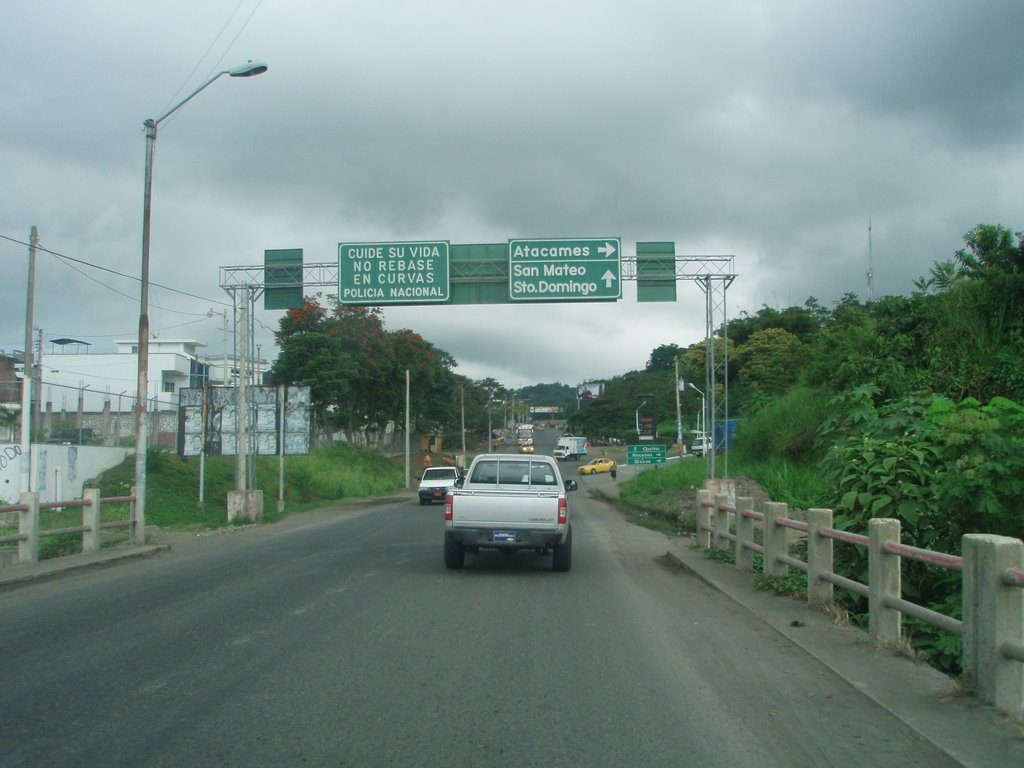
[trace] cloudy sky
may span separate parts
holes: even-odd
[[[265,248],[303,248],[307,264],[335,261],[339,242],[417,240],[500,244],[511,238],[619,236],[628,258],[639,241],[674,241],[678,255],[733,255],[736,278],[726,294],[729,315],[802,304],[812,295],[828,307],[847,291],[867,299],[869,252],[874,264],[874,295],[908,293],[935,261],[951,258],[968,230],[980,222],[1024,230],[1024,4],[1017,0],[708,0],[517,0],[179,0],[172,4],[125,0],[4,0],[0,62],[0,263],[3,275],[0,350],[23,348],[29,231],[36,224],[43,249],[36,266],[35,321],[48,339],[74,336],[102,352],[137,334],[146,117],[157,117],[217,72],[253,60],[267,62],[270,71],[251,80],[222,77],[158,128],[153,193],[151,328],[161,338],[198,338],[217,356],[223,350],[221,267],[261,264]],[[704,336],[704,295],[695,284],[681,280],[676,303],[637,303],[635,284],[627,281],[617,304],[391,307],[384,312],[387,329],[411,328],[458,359],[458,372],[475,379],[491,376],[512,387],[541,382],[574,384],[643,368],[652,349],[667,342],[687,346]],[[268,357],[280,312],[257,311],[257,342]]]

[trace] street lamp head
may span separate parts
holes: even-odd
[[[262,74],[268,71],[268,66],[261,62],[254,62],[250,60],[244,65],[228,70],[228,74],[232,77],[250,77]]]

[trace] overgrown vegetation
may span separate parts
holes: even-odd
[[[716,348],[729,351],[729,415],[740,420],[730,458],[730,476],[748,475],[762,484],[771,498],[800,508],[823,507],[835,510],[835,527],[865,533],[870,517],[899,519],[905,543],[959,555],[961,535],[973,531],[1020,537],[1024,534],[1024,327],[1024,236],[996,225],[978,225],[964,236],[965,247],[951,259],[937,261],[928,277],[918,280],[909,296],[887,296],[865,304],[849,293],[830,310],[811,298],[803,306],[745,314],[719,330]],[[960,618],[959,574],[907,560],[903,570],[903,590],[908,599],[955,618]],[[960,640],[907,617],[903,626],[915,652],[946,671],[959,671]],[[652,352],[645,376],[662,376],[672,393],[675,365],[685,380],[701,381],[706,343],[684,349],[667,345]],[[635,374],[608,383],[605,398],[620,398],[619,406],[607,401],[589,417],[635,406]],[[866,582],[866,554],[852,546],[837,547],[837,572]],[[866,610],[863,600],[838,589],[839,609],[863,624]],[[694,394],[687,391],[683,411],[694,415]],[[656,391],[650,378],[641,385],[648,391]]]
[[[791,569],[785,576],[768,576],[764,574],[763,563],[763,555],[755,554],[753,558],[754,564],[754,586],[761,590],[773,592],[777,594],[801,598],[806,598],[807,582],[807,576],[804,572]]]

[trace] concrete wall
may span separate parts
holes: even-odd
[[[41,502],[81,499],[84,482],[119,464],[129,455],[134,453],[134,448],[121,448],[89,446],[32,444],[32,490],[39,492]],[[19,444],[0,444],[0,503],[17,503],[20,493],[22,453]]]

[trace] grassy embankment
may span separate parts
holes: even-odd
[[[370,451],[339,446],[304,456],[288,456],[285,461],[284,512],[277,512],[278,484],[278,457],[255,457],[255,487],[264,492],[264,523],[275,522],[288,515],[348,500],[379,497],[405,491],[404,458],[397,460]],[[156,450],[148,453],[146,525],[178,531],[210,530],[228,526],[226,505],[227,493],[235,487],[235,457],[207,457],[205,461],[204,504],[199,508],[199,458],[184,458],[168,451]],[[134,482],[134,456],[86,485],[99,488],[102,497],[127,496]],[[81,549],[81,535],[71,534],[41,539],[40,555],[42,559],[76,553]],[[63,511],[43,511],[41,527],[49,530],[81,525],[81,512],[77,508]],[[104,505],[103,522],[128,519],[128,504]],[[111,529],[104,536],[104,545],[116,544],[126,537],[125,529]],[[16,523],[0,527],[3,533],[17,533]],[[420,470],[413,466],[414,479]]]
[[[695,531],[696,490],[702,487],[707,471],[707,459],[692,457],[672,462],[665,466],[641,472],[635,478],[621,482],[619,499],[623,508],[649,527]],[[762,488],[771,500],[787,503],[791,506],[805,509],[817,506],[822,495],[821,481],[814,469],[779,460],[753,461],[736,459],[730,456],[729,473],[731,478],[748,477]]]

